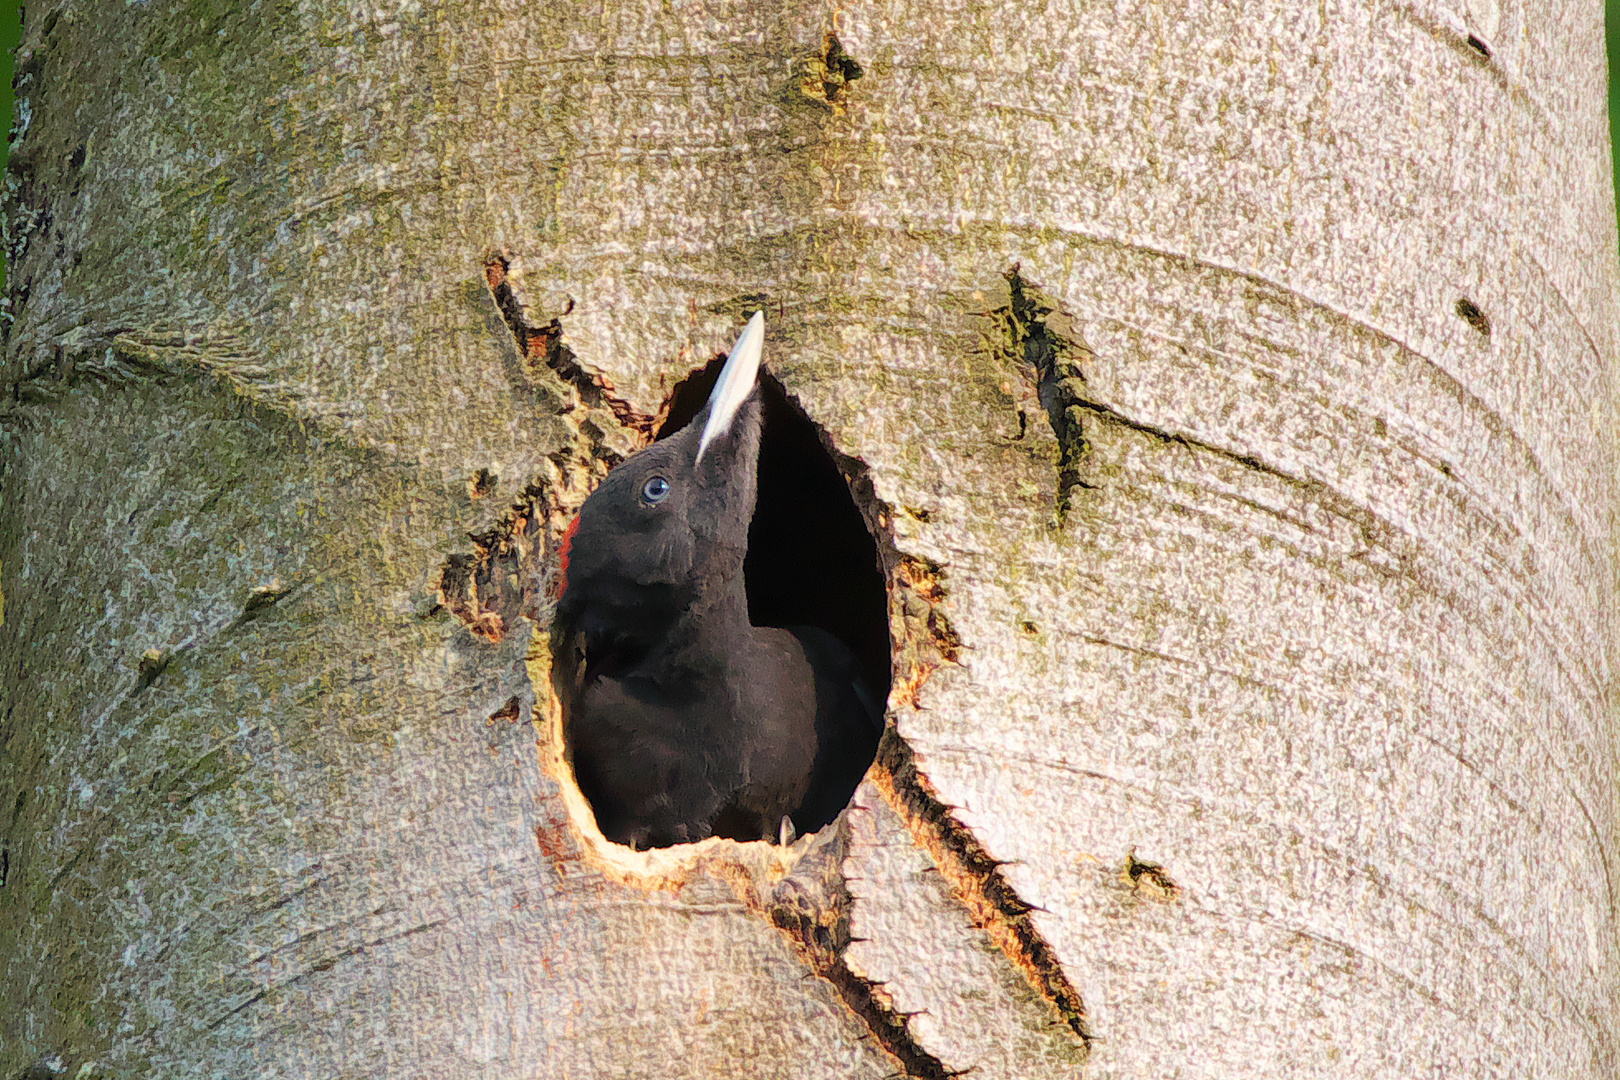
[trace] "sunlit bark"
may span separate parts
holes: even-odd
[[[1598,5],[1001,3],[193,6],[153,3],[28,8],[8,209],[11,274],[0,415],[0,1076],[612,1077],[1149,1076],[1610,1077],[1620,1071],[1616,698],[1616,257]],[[672,386],[723,349],[755,306],[767,311],[766,363],[838,455],[882,551],[895,641],[894,734],[844,824],[786,850],[721,841],[638,856],[599,841],[556,748],[543,637],[554,538],[596,475],[648,436]]]

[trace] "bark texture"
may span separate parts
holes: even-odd
[[[992,3],[209,4],[30,5],[18,77],[20,132],[7,181],[11,276],[0,411],[0,1077],[942,1077],[1613,1076],[1620,1071],[1616,696],[1617,267],[1600,5],[1559,0]],[[786,851],[721,841],[641,856],[602,843],[561,766],[542,644],[551,543],[598,475],[648,436],[670,388],[722,348],[757,305],[770,321],[765,361],[836,452],[884,554],[895,646],[894,731],[845,820]]]

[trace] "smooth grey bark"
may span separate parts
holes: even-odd
[[[1600,6],[1574,3],[1108,3],[642,4],[58,5],[28,9],[7,217],[12,260],[0,420],[0,1075],[365,1077],[1054,1075],[1608,1077],[1620,1070],[1616,748],[1616,260]],[[641,856],[602,844],[558,760],[542,636],[550,543],[606,464],[644,438],[671,385],[714,355],[756,304],[768,311],[767,363],[840,453],[884,551],[896,634],[895,736],[843,826],[784,851],[725,842]]]

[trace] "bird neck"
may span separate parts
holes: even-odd
[[[656,676],[685,671],[688,678],[699,672],[714,674],[725,667],[728,659],[740,646],[751,631],[746,596],[739,574],[734,581],[717,582],[713,588],[699,590],[695,599],[657,633],[653,647],[638,667],[642,674]]]
[[[719,635],[723,638],[733,627],[749,625],[747,600],[742,577],[739,573],[735,578],[724,582],[716,582],[712,587],[700,590],[696,598],[678,617],[672,630],[674,635],[688,635],[695,640],[707,640]]]

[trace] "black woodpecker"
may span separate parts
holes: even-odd
[[[837,816],[872,758],[882,726],[882,710],[860,677],[853,652],[826,631],[815,627],[758,627],[750,625],[743,570],[755,500],[762,409],[756,385],[763,335],[763,315],[756,313],[741,333],[704,408],[681,431],[634,454],[612,471],[586,501],[563,543],[560,560],[562,588],[552,627],[553,679],[563,706],[564,734],[577,781],[607,839],[639,849],[721,836],[742,840],[782,838],[820,828]]]

